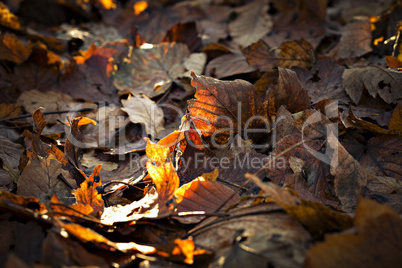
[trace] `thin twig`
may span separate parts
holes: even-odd
[[[43,115],[60,114],[74,112],[83,112],[95,110],[99,108],[101,106],[96,106],[98,107],[86,108],[75,110],[66,110],[56,111],[42,112]],[[2,118],[1,117],[0,122],[2,122],[9,121],[19,119],[27,118],[32,117],[32,114],[24,114],[22,115],[12,117]]]

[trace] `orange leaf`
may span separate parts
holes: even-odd
[[[244,80],[226,81],[222,81],[211,77],[199,76],[192,72],[191,74],[192,78],[191,85],[197,89],[195,96],[196,100],[190,100],[188,103],[188,116],[192,121],[196,128],[200,130],[205,138],[211,138],[219,144],[225,144],[232,134],[233,136],[245,128],[252,128],[260,126],[261,122],[261,116],[263,116],[262,105],[256,91],[255,87],[250,83]]]
[[[180,180],[174,169],[172,162],[158,164],[160,165],[155,165],[151,162],[147,162],[146,166],[149,173],[156,187],[158,194],[158,198],[167,202],[172,198],[174,193],[179,186]]]
[[[72,192],[76,197],[77,203],[71,207],[83,213],[87,213],[99,218],[103,212],[104,208],[104,202],[102,198],[102,195],[98,192],[97,187],[101,187],[102,185],[99,174],[100,174],[101,165],[97,165],[94,169],[92,174],[88,177],[81,171],[79,172],[84,176],[85,180],[80,186],[80,188]]]
[[[3,59],[13,62],[18,64],[21,63],[28,58],[32,51],[30,42],[26,47],[14,34],[13,34],[7,32],[3,35],[2,39],[0,34],[0,58]]]
[[[20,30],[21,26],[17,16],[11,13],[7,6],[0,2],[0,25],[16,30]]]

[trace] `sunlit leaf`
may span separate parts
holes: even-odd
[[[83,212],[85,214],[90,214],[96,217],[100,217],[104,210],[104,202],[101,194],[98,189],[102,186],[99,172],[100,174],[101,165],[97,165],[94,169],[92,174],[88,177],[82,172],[80,173],[85,177],[85,181],[81,184],[79,189],[72,191],[76,198],[77,203],[71,207],[79,211]]]

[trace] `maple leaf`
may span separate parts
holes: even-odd
[[[100,173],[101,165],[97,165],[93,170],[93,172],[88,178],[81,170],[81,174],[85,177],[85,181],[81,184],[79,189],[73,191],[77,201],[77,203],[71,207],[85,214],[94,216],[100,218],[104,210],[104,202],[101,194],[98,190],[102,185],[100,177]]]

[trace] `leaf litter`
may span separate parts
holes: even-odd
[[[0,86],[2,93],[0,100],[0,234],[2,238],[0,267],[60,266],[133,267],[183,266],[240,267],[250,266],[291,267],[396,267],[401,261],[401,219],[402,208],[401,139],[402,45],[400,37],[402,5],[396,1],[350,3],[340,1],[328,4],[324,1],[126,1],[108,0],[86,1],[8,1],[0,4]]]

